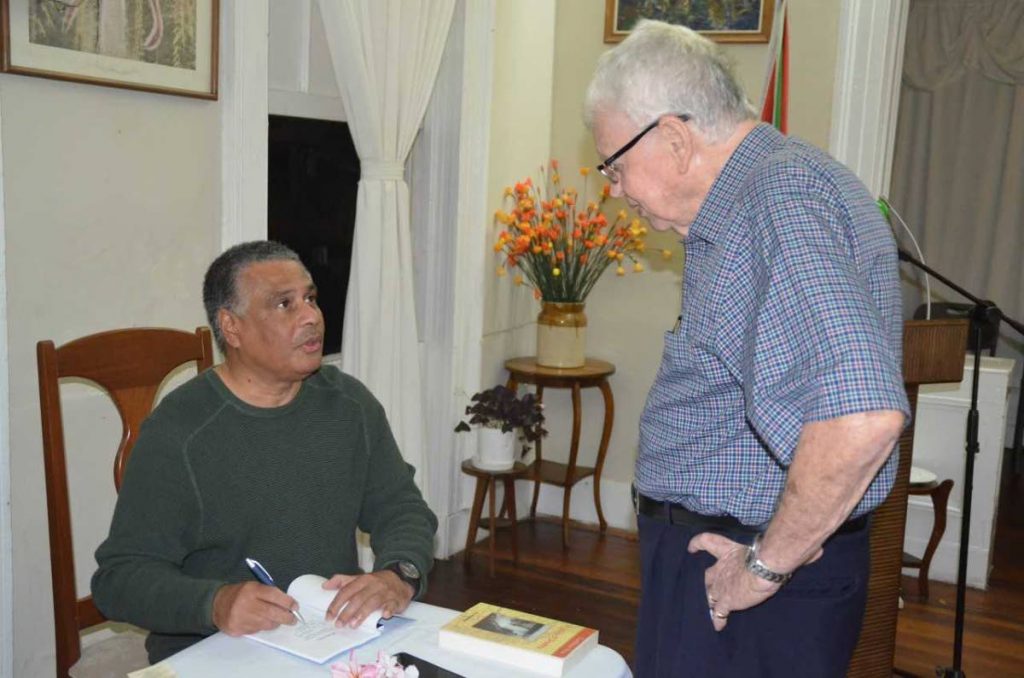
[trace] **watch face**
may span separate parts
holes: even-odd
[[[420,573],[417,567],[413,563],[406,561],[402,561],[398,563],[399,570],[404,577],[416,580],[420,578]]]

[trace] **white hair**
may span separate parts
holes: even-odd
[[[689,114],[697,128],[712,142],[727,138],[738,124],[756,117],[755,111],[737,81],[730,62],[718,46],[690,29],[657,21],[642,20],[621,44],[601,56],[587,91],[584,106],[584,123],[592,130],[595,114],[621,112],[639,127],[667,114]]]

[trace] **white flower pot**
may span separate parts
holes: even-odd
[[[512,469],[515,463],[516,441],[515,431],[505,433],[499,428],[479,427],[479,441],[477,454],[474,460],[474,464],[478,469],[493,471],[500,471]]]

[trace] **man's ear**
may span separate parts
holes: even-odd
[[[230,311],[224,308],[220,308],[217,313],[217,321],[219,325],[221,333],[227,345],[236,349],[240,347],[241,341],[239,329],[239,322],[237,316]]]
[[[692,128],[680,118],[674,115],[664,115],[659,121],[660,130],[669,145],[670,153],[680,174],[688,172],[693,161],[696,150],[696,140]]]

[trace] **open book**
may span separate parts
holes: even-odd
[[[380,611],[370,614],[358,628],[336,627],[332,620],[325,620],[326,611],[336,594],[337,590],[326,590],[321,587],[327,579],[308,573],[297,578],[289,585],[287,593],[299,603],[299,611],[306,622],[293,625],[282,625],[275,629],[247,635],[246,637],[317,663],[323,663],[340,653],[368,642],[379,636],[381,632],[377,627],[381,617]]]

